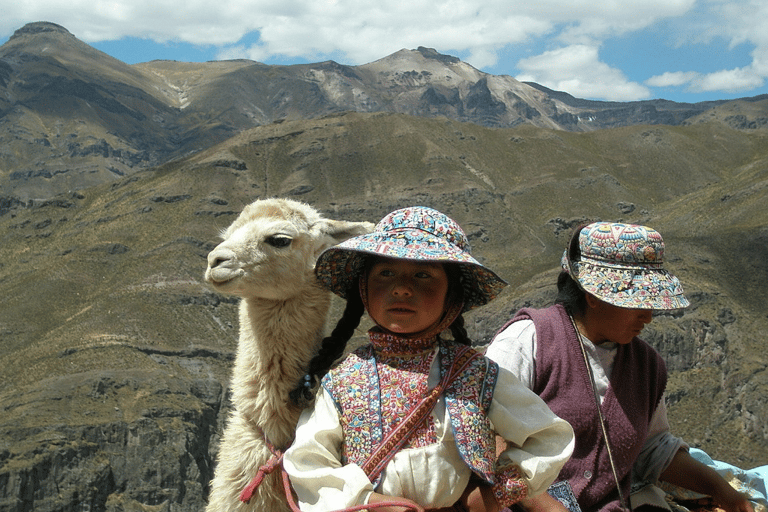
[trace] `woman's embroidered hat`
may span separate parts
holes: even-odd
[[[662,310],[683,308],[689,305],[679,280],[663,268],[664,243],[660,233],[649,227],[637,225],[605,222],[597,222],[580,229],[563,255],[562,266],[580,285],[585,291],[606,302],[619,307]],[[580,255],[576,255],[576,238],[578,238],[578,248]]]
[[[323,285],[345,299],[350,286],[363,270],[366,256],[375,256],[441,263],[456,263],[461,272],[465,310],[488,303],[508,284],[493,272],[482,265],[470,255],[470,248],[466,235],[455,221],[438,211],[427,207],[416,206],[397,210],[384,217],[376,226],[373,232],[349,239],[323,252],[318,259],[315,269],[316,275]]]

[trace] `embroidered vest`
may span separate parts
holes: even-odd
[[[535,389],[553,412],[570,423],[576,435],[576,443],[573,455],[560,472],[559,480],[569,480],[582,510],[618,510],[619,504],[615,482],[598,418],[594,396],[577,335],[564,308],[560,304],[544,309],[521,309],[512,321],[531,318],[535,326],[537,339]],[[648,427],[666,386],[667,373],[664,361],[655,350],[639,338],[635,338],[628,345],[619,345],[610,379],[610,383],[601,407],[606,423],[614,460],[625,497],[629,492],[632,467],[646,440]]]
[[[340,414],[340,420],[344,433],[344,444],[342,448],[342,462],[363,465],[382,440],[385,434],[380,410],[384,409],[373,347],[368,345],[353,351],[338,367],[331,370],[323,379],[322,384],[332,397]],[[459,454],[470,469],[490,484],[495,483],[495,438],[486,414],[492,402],[494,388],[498,377],[498,365],[483,356],[474,359],[454,381],[448,385],[444,394],[445,402]],[[458,347],[455,343],[440,340],[438,353],[441,378],[450,368]],[[419,393],[420,399],[424,392],[415,387],[409,388],[406,383],[401,390],[402,394]],[[425,439],[411,439],[411,445],[423,444]],[[372,484],[377,485],[381,477],[377,477]]]

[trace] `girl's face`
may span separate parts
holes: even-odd
[[[368,312],[372,319],[381,327],[395,333],[405,334],[423,331],[438,322],[442,317],[444,310],[449,281],[443,265],[437,263],[417,262],[405,260],[379,258],[373,264],[368,273],[367,279],[368,295]]]

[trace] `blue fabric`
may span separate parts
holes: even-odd
[[[714,460],[702,450],[691,448],[689,452],[692,457],[701,462],[711,467],[730,482],[733,482],[734,478],[738,479],[741,485],[739,490],[746,493],[750,496],[750,500],[768,506],[768,494],[766,487],[768,480],[768,465],[761,466],[750,470],[744,470],[724,462]]]
[[[761,466],[747,471],[724,462],[714,460],[706,453],[700,449],[692,448],[688,451],[692,457],[702,463],[712,468],[738,490],[747,494],[750,500],[755,506],[756,512],[768,510],[768,493],[766,487],[768,483],[768,465]],[[699,498],[703,495],[664,483],[659,486],[666,492],[677,498],[685,500]]]
[[[560,481],[550,486],[547,491],[551,496],[559,501],[571,512],[582,512],[574,494],[568,481]]]

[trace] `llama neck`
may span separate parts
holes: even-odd
[[[326,317],[330,304],[330,296],[329,292],[313,286],[310,293],[305,293],[298,297],[282,301],[256,298],[243,299],[240,314],[240,341],[244,342],[243,336],[250,338],[249,343],[254,349],[260,365],[271,364],[275,358],[282,358],[292,352],[307,356],[306,363],[315,351],[316,343],[325,324]]]
[[[240,338],[233,376],[233,401],[240,408],[249,406],[246,416],[256,422],[275,443],[281,443],[280,439],[293,432],[270,432],[270,426],[277,423],[270,418],[289,415],[295,424],[299,411],[289,403],[288,394],[297,384],[317,350],[330,302],[330,293],[313,285],[295,298],[281,301],[254,298],[242,299],[240,309]]]

